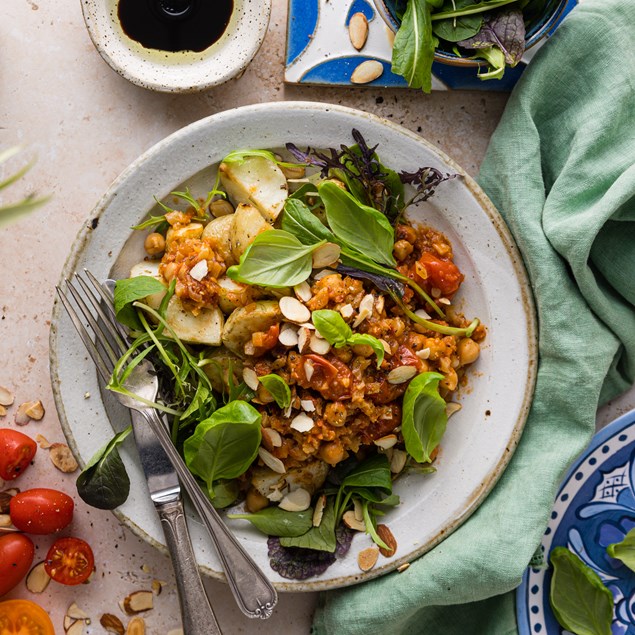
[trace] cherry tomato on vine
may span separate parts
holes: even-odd
[[[37,450],[37,445],[35,441],[26,435],[16,430],[8,428],[0,429],[0,478],[9,481],[14,479],[21,475],[29,466]]]
[[[0,535],[0,596],[3,596],[16,586],[28,572],[31,566],[34,556],[34,544],[28,537],[22,534],[14,533],[9,534]]]
[[[0,635],[55,635],[55,631],[50,618],[46,611],[41,607],[35,603],[29,600],[14,599],[0,602]]]
[[[89,578],[94,568],[94,557],[91,547],[83,540],[73,537],[64,537],[56,540],[48,551],[45,563],[45,570],[53,580],[66,585],[74,585],[81,584]]]
[[[74,504],[73,499],[62,491],[44,488],[36,488],[20,492],[11,498],[9,511],[11,519],[16,528],[27,533],[40,535],[54,533],[68,526],[73,519]]]

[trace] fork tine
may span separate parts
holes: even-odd
[[[120,334],[111,321],[110,316],[106,314],[106,312],[110,313],[108,309],[104,310],[102,303],[100,303],[91,290],[87,283],[76,273],[75,278],[84,291],[87,298],[101,319],[103,324],[106,328],[118,350],[118,355],[120,356],[124,354],[128,348],[125,343]],[[107,306],[111,305],[110,301]]]
[[[110,317],[109,321],[118,332],[124,342],[128,340],[128,334],[123,326],[117,320],[113,305],[114,297],[112,291],[106,286],[98,281],[94,274],[88,270],[84,269],[86,275],[92,284],[94,288],[103,300],[106,311]]]
[[[98,350],[69,300],[59,286],[56,286],[57,293],[72,322],[97,369],[103,381],[108,384],[111,373],[108,368],[102,355]]]
[[[96,338],[96,342],[102,346],[110,361],[113,369],[120,356],[116,354],[102,328],[93,316],[90,310],[78,290],[75,288],[70,280],[66,279],[67,289],[73,297],[83,316],[88,322],[94,333]]]

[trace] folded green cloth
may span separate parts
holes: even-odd
[[[517,632],[513,592],[540,541],[549,516],[557,487],[567,467],[591,440],[597,406],[628,388],[635,380],[635,2],[631,0],[584,0],[566,19],[553,38],[537,54],[512,95],[486,155],[478,180],[508,223],[523,256],[534,291],[539,320],[540,360],[534,401],[519,447],[499,483],[472,517],[442,543],[401,573],[392,573],[359,586],[323,594],[314,621],[313,634],[352,634],[503,635]]]

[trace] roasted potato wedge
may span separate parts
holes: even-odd
[[[267,223],[257,209],[251,205],[245,204],[239,204],[233,216],[233,224],[231,236],[231,247],[232,255],[237,263],[241,256],[257,235],[264,231],[272,229],[271,225]]]
[[[220,346],[223,330],[224,316],[218,307],[211,309],[204,309],[196,316],[184,308],[178,297],[174,296],[169,301],[166,313],[166,321],[180,339],[188,343]]]
[[[237,309],[228,318],[223,329],[222,342],[225,347],[242,357],[245,353],[245,344],[251,341],[252,334],[259,331],[266,331],[272,326],[280,321],[282,317],[277,301],[259,301]]]
[[[160,261],[144,261],[132,267],[129,278],[132,278],[142,276],[146,276],[154,278],[165,285],[165,281],[163,277],[159,272]],[[153,309],[158,310],[165,294],[165,292],[159,292],[145,297],[145,303]]]
[[[285,474],[279,474],[267,467],[257,466],[253,468],[251,481],[254,488],[264,496],[274,501],[290,491],[302,488],[313,494],[323,485],[330,467],[327,463],[319,460],[306,463],[301,467],[289,469]]]
[[[235,281],[226,276],[222,276],[217,281],[219,286],[218,293],[218,305],[225,315],[229,315],[236,309],[248,305],[263,295],[259,290],[252,286]]]
[[[274,222],[282,210],[288,194],[288,186],[286,178],[281,169],[273,162],[263,157],[247,157],[243,162],[221,163],[219,168],[221,181],[231,200],[236,205],[242,203],[250,203],[258,209],[264,219],[270,223]]]
[[[234,259],[231,248],[234,223],[234,213],[216,218],[209,222],[206,226],[202,234],[203,239],[211,238],[217,252],[223,259],[228,266],[236,263],[238,259]]]

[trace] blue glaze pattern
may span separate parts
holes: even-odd
[[[372,5],[366,0],[354,0],[350,7],[345,21],[345,25],[348,26],[351,16],[358,12],[363,13],[366,18],[370,22],[374,19],[375,15],[375,11]]]

